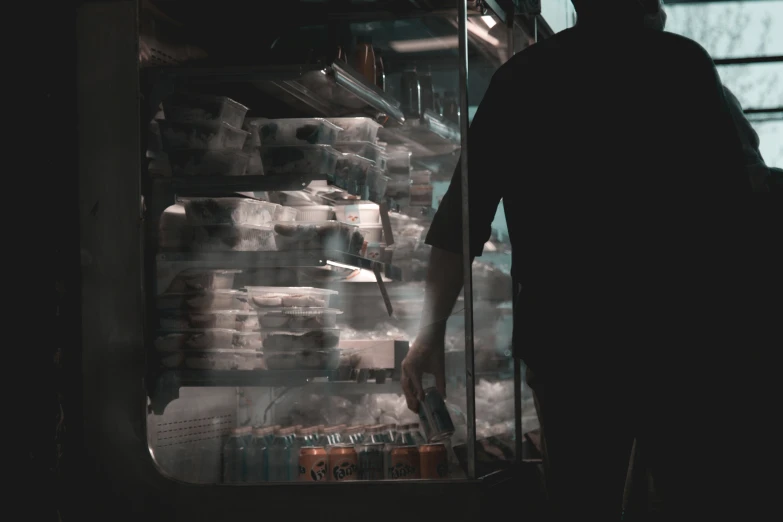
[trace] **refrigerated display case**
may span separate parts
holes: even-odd
[[[380,505],[401,494],[417,505],[407,518],[478,519],[480,488],[522,462],[524,433],[536,427],[535,413],[510,350],[511,309],[510,254],[501,226],[466,280],[464,294],[449,321],[447,356],[448,397],[443,412],[418,416],[407,409],[400,388],[400,364],[418,330],[429,249],[422,239],[467,139],[468,118],[496,68],[547,30],[540,15],[514,15],[512,2],[380,0],[376,2],[291,1],[270,5],[122,1],[86,4],[79,11],[81,189],[86,445],[100,466],[100,476],[123,488],[124,499],[137,499],[130,511],[161,518],[232,519],[238,515],[306,513],[294,503],[299,494],[311,495],[322,513]],[[444,436],[426,439],[444,419],[454,425]]]

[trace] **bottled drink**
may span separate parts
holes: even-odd
[[[353,62],[354,67],[370,84],[376,84],[376,59],[370,36],[359,36],[357,39],[357,45],[354,53]]]
[[[355,445],[362,442],[362,433],[364,428],[361,426],[353,426],[346,429],[343,434],[344,442]]]
[[[426,443],[426,442],[420,430],[419,423],[412,423],[408,425],[409,427],[409,431],[414,442],[418,446]]]
[[[397,426],[397,430],[395,439],[394,444],[401,446],[406,446],[417,445],[411,430],[411,424],[402,424]]]
[[[299,474],[299,457],[301,448],[305,445],[305,436],[308,436],[308,430],[307,430],[300,427],[293,430],[290,438],[289,461],[289,481],[297,481]]]
[[[267,466],[268,456],[268,447],[267,438],[272,428],[255,428],[253,433],[247,454],[247,481],[252,483],[265,482],[268,478]]]
[[[284,428],[278,430],[272,443],[267,452],[268,458],[268,463],[267,467],[268,473],[268,480],[274,482],[284,482],[289,480],[290,474],[290,470],[291,452],[293,428]]]
[[[246,447],[244,438],[245,430],[238,428],[234,428],[223,448],[223,483],[240,483],[246,481]]]
[[[460,110],[459,103],[453,92],[447,92],[445,94],[443,112],[443,118],[452,122],[459,125],[460,117]]]
[[[426,110],[434,110],[434,92],[432,75],[429,66],[428,70],[419,77],[421,95],[421,115],[423,116]]]
[[[343,431],[344,427],[342,426],[331,426],[324,429],[323,431],[325,443],[324,446],[328,448],[330,446],[343,443],[341,432]]]
[[[401,109],[405,116],[411,119],[418,119],[421,115],[421,88],[418,75],[415,66],[411,66],[402,73],[400,87],[400,95]]]

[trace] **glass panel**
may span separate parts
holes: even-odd
[[[169,69],[175,87],[155,100],[156,90],[145,91],[149,167],[145,202],[159,221],[150,228],[147,259],[150,270],[150,322],[158,327],[149,341],[150,401],[148,435],[151,452],[164,474],[191,483],[248,483],[465,477],[466,410],[464,337],[461,302],[449,322],[447,363],[448,397],[444,411],[431,402],[434,417],[410,412],[400,388],[401,362],[420,327],[429,249],[422,241],[432,219],[436,184],[451,177],[460,148],[457,10],[426,12],[419,9],[398,18],[379,11],[375,19],[365,3],[360,14],[341,13],[356,23],[334,20],[327,26],[314,23],[269,42],[269,50],[252,53],[246,39],[226,40],[213,33],[212,62],[243,65],[196,68],[181,66]],[[492,69],[507,59],[502,26],[493,17],[470,13],[470,60]],[[426,434],[444,446],[423,445]],[[454,426],[453,437],[444,427],[449,418]]]
[[[763,121],[752,122],[753,127],[759,136],[760,142],[760,151],[768,167],[783,168],[783,117],[777,121],[771,121],[761,122]]]
[[[783,1],[779,0],[766,1],[694,3],[665,5],[668,16],[666,30],[691,38],[699,43],[715,58],[734,58],[752,56],[768,56],[783,55]]]
[[[769,63],[745,65],[718,66],[717,69],[723,83],[738,99],[744,109],[783,108],[783,62],[779,63]]]

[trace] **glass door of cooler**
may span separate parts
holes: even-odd
[[[288,2],[266,18],[285,20],[284,29],[249,32],[241,22],[227,30],[225,17],[203,14],[195,7],[161,2],[141,15],[142,144],[145,158],[141,177],[147,216],[145,237],[147,441],[156,466],[163,475],[188,483],[211,484],[377,480],[448,480],[478,478],[490,468],[474,465],[474,432],[491,442],[476,446],[510,463],[515,457],[514,395],[503,380],[513,378],[507,326],[510,320],[507,237],[496,233],[493,259],[475,263],[477,350],[465,343],[464,309],[475,305],[461,299],[448,322],[447,365],[448,399],[417,415],[408,409],[400,387],[401,363],[419,330],[430,250],[424,240],[441,197],[457,167],[468,119],[483,93],[493,73],[523,42],[524,27],[482,2],[417,3],[400,1],[368,3]],[[202,35],[186,42],[170,40],[163,23],[146,23],[163,16],[188,19],[188,34]],[[476,367],[475,390],[466,375],[466,361]],[[473,400],[492,402],[475,417]]]

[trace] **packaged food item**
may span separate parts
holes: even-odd
[[[346,205],[339,205],[334,208],[336,219],[341,222],[352,224],[376,224],[380,223],[380,210],[378,204],[365,202],[357,202]]]
[[[364,237],[365,242],[372,243],[381,243],[383,240],[383,225],[380,223],[362,223],[358,225],[360,230]]]
[[[202,328],[177,331],[162,330],[154,342],[155,348],[160,351],[167,351],[176,349],[207,350],[225,348],[236,348],[258,350],[262,345],[260,332],[241,332],[237,330],[224,328]]]
[[[194,251],[222,252],[233,251],[277,251],[273,226],[260,225],[217,224],[194,227],[193,240],[191,247]]]
[[[183,310],[166,310],[159,313],[159,325],[162,330],[179,330],[209,328],[230,329],[234,329],[237,323],[237,314],[240,311],[232,310],[213,310],[198,312],[190,312]]]
[[[293,174],[309,174],[319,176],[333,177],[339,153],[329,145],[305,145],[283,146],[261,146],[261,157],[265,176],[271,176]]]
[[[189,197],[180,199],[184,206],[188,223],[195,226],[233,224],[242,225],[263,225],[274,220],[280,206],[274,203],[247,198],[233,197]]]
[[[410,206],[423,206],[428,207],[432,206],[432,202],[433,190],[431,185],[425,184],[411,184],[409,188],[410,194]]]
[[[171,120],[159,120],[158,124],[161,131],[162,146],[165,152],[180,149],[236,150],[242,150],[249,133],[224,122],[186,122]]]
[[[386,159],[385,148],[378,145],[372,142],[367,141],[363,142],[359,141],[340,141],[335,144],[335,149],[343,153],[352,153],[370,160],[374,162],[376,166],[382,170],[386,168]]]
[[[337,159],[334,175],[330,179],[335,185],[348,191],[354,193],[360,192],[367,184],[367,177],[369,169],[376,165],[373,161],[351,153],[340,153]]]
[[[192,350],[184,353],[184,364],[187,368],[199,370],[213,370],[217,371],[236,370],[252,370],[263,369],[264,367],[262,354],[254,350],[220,349],[214,349],[212,350]]]
[[[237,102],[227,97],[192,93],[175,93],[163,101],[163,108],[166,119],[187,122],[223,122],[241,129],[248,108]]]
[[[353,118],[329,118],[329,121],[342,128],[338,139],[342,142],[354,141],[369,142],[375,143],[378,130],[383,126],[367,117],[355,117]]]
[[[256,120],[251,124],[257,126],[260,140],[262,146],[273,145],[281,145],[285,146],[296,145],[333,145],[336,141],[339,133],[342,129],[338,126],[322,118],[287,118],[285,119],[262,119]]]
[[[308,222],[297,221],[292,223],[278,223],[274,225],[277,247],[279,251],[302,250],[334,250],[351,253],[358,253],[363,243],[363,237],[357,227],[336,221]]]
[[[337,348],[340,338],[340,330],[336,328],[307,328],[305,329],[267,330],[261,330],[261,335],[264,352],[268,354],[283,352],[312,351],[319,351]],[[339,360],[339,355],[335,361],[335,368]]]
[[[264,352],[264,359],[266,367],[270,370],[335,370],[339,361],[339,350],[331,350],[311,351],[306,351],[277,352],[271,353]]]
[[[297,216],[297,221],[310,222],[318,222],[331,220],[333,216],[333,208],[327,205],[310,205],[312,206],[300,207]]]
[[[313,307],[328,308],[330,301],[331,295],[337,295],[338,291],[308,287],[272,287],[248,286],[246,289],[251,304],[257,309],[289,307],[296,307],[300,308]]]
[[[249,310],[248,295],[245,291],[239,290],[204,290],[200,291],[196,291],[177,293],[166,293],[162,294],[157,297],[157,310],[173,310],[180,309],[200,311],[213,310]]]
[[[389,183],[391,178],[383,174],[384,171],[377,167],[373,167],[368,172],[367,179],[368,197],[370,201],[379,203],[384,201]]]
[[[391,263],[391,255],[393,250],[387,248],[386,243],[376,242],[369,242],[365,241],[361,254],[365,258],[384,263]]]
[[[165,368],[176,368],[180,367],[183,363],[185,358],[184,352],[178,350],[176,351],[171,351],[162,353],[160,359],[161,365]]]
[[[166,291],[168,293],[180,293],[192,291],[207,290],[216,290],[231,289],[236,275],[243,271],[236,269],[229,270],[223,269],[209,269],[193,268],[179,272],[172,281]]]
[[[278,205],[274,217],[274,221],[281,222],[295,221],[300,213],[300,210],[294,207]]]
[[[386,147],[387,165],[390,174],[409,174],[411,167],[411,162],[412,152],[403,146],[390,146]]]
[[[339,310],[324,308],[310,308],[291,307],[287,308],[258,310],[258,316],[259,326],[263,329],[304,329],[315,328],[336,327],[337,316],[343,312]]]
[[[228,150],[183,149],[169,151],[168,156],[173,176],[177,177],[186,176],[240,176],[245,175],[248,167],[250,156],[242,151]]]

